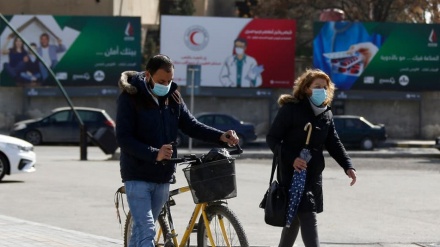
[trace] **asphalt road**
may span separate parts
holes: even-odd
[[[413,158],[409,157],[364,158],[360,157],[353,158],[359,176],[357,184],[352,187],[348,186],[350,181],[330,157],[326,157],[327,167],[324,173],[324,212],[318,216],[320,241],[333,246],[384,245],[398,246],[411,243],[440,243],[440,197],[438,193],[440,186],[440,157],[423,157],[419,155]],[[103,154],[97,147],[88,147],[88,161],[79,161],[80,152],[78,147],[49,146],[37,146],[37,171],[33,173],[8,176],[0,184],[0,215],[4,215],[63,228],[116,239],[122,239],[122,229],[116,218],[116,210],[113,202],[115,190],[122,185],[119,173],[119,161],[109,160],[110,156]],[[252,246],[276,246],[281,229],[266,225],[263,220],[263,210],[257,207],[268,185],[271,161],[267,159],[236,159],[238,197],[229,200],[230,207],[239,216]],[[178,205],[172,209],[177,229],[181,234],[189,218],[193,205],[190,193],[174,197]],[[173,188],[187,184],[179,167],[177,177],[178,182]],[[300,241],[294,246],[303,246]]]

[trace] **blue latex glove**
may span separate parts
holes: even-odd
[[[258,76],[259,75],[264,71],[264,69],[263,65],[257,65],[259,66],[254,66],[252,69],[252,73]]]

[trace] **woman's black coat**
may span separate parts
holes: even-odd
[[[312,125],[312,131],[310,139],[309,147],[312,157],[308,164],[306,182],[304,192],[301,201],[299,210],[304,211],[313,211],[319,213],[323,211],[322,172],[325,166],[323,151],[324,147],[329,153],[346,172],[348,169],[353,168],[349,157],[335,130],[334,124],[330,107],[324,112],[316,116],[315,115],[308,99],[295,102],[289,102],[281,106],[271,126],[266,138],[267,143],[276,156],[279,149],[281,151],[281,162],[278,167],[277,176],[279,183],[289,189],[294,171],[293,164],[295,159],[299,156],[300,152],[305,146],[307,134],[304,128],[309,121]]]

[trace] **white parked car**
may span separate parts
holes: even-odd
[[[0,182],[5,175],[9,175],[17,173],[30,172],[35,172],[36,155],[34,151],[33,152],[34,147],[31,143],[17,138],[5,135],[0,135]]]

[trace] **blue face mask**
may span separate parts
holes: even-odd
[[[154,84],[154,88],[152,90],[155,95],[160,96],[164,96],[169,92],[172,83],[170,82],[168,86],[165,86],[158,83],[155,83],[153,79],[151,77],[151,80]]]
[[[321,89],[312,89],[312,94],[310,98],[310,99],[315,106],[321,106],[326,99],[327,97],[327,93],[325,89],[323,88],[319,88]]]

